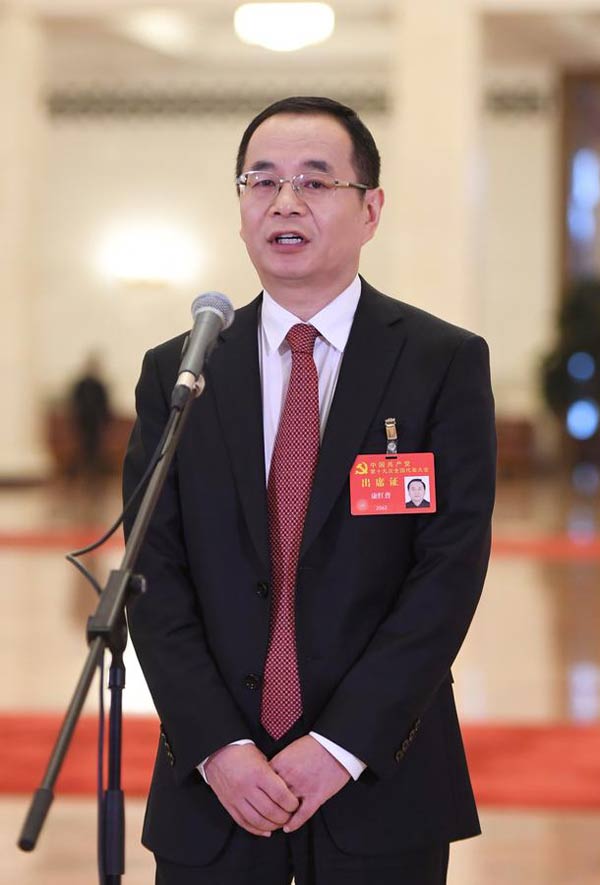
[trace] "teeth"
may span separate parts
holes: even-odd
[[[297,235],[288,234],[290,235],[281,235],[276,237],[277,242],[287,244],[295,244],[303,242],[303,238]]]

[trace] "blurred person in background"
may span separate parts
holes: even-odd
[[[103,443],[111,415],[107,385],[103,379],[101,362],[98,354],[91,354],[86,361],[82,375],[72,384],[69,399],[71,418],[77,442],[77,448],[75,468],[76,475],[87,479],[98,478],[105,468],[103,456]]]

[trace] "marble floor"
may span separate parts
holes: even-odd
[[[448,885],[597,885],[600,880],[600,814],[484,811],[482,815],[483,837],[452,845]],[[19,797],[0,800],[0,882],[14,885],[97,885],[98,877],[95,868],[95,809],[92,801],[57,798],[35,852],[25,855],[15,847],[16,836],[28,803],[27,799]],[[129,800],[127,804],[126,870],[123,880],[126,885],[153,885],[153,857],[138,843],[144,806],[141,800]]]
[[[501,482],[495,518],[495,548],[484,595],[469,635],[454,668],[457,699],[463,720],[502,722],[597,722],[600,718],[600,571],[599,497],[597,491],[577,492],[566,481],[549,480]],[[73,528],[107,525],[119,509],[116,484],[97,488],[90,499],[78,487],[58,485],[42,488],[0,491],[0,577],[5,605],[0,625],[0,711],[64,710],[86,654],[83,625],[94,604],[94,592],[63,558],[65,532]],[[453,846],[449,885],[589,885],[600,882],[600,813],[482,809],[483,837]],[[29,798],[0,795],[0,882],[27,885],[86,885],[95,881],[95,808],[92,800],[67,798],[57,794],[36,851],[25,855],[15,845]],[[152,860],[138,842],[144,803],[137,799],[127,799],[127,871],[123,881],[132,885],[152,882]],[[125,707],[131,711],[146,711],[151,703],[130,649]],[[102,582],[121,557],[118,545],[87,561]],[[86,704],[89,711],[97,709],[96,692]]]

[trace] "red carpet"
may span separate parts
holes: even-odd
[[[78,529],[67,528],[48,530],[25,530],[8,532],[0,531],[0,549],[33,550],[40,552],[45,551],[55,551],[60,554],[65,554],[70,551],[85,547],[100,538],[106,530],[106,526],[102,527],[90,527]],[[120,528],[116,534],[103,545],[103,550],[123,547],[122,531]]]
[[[497,557],[528,557],[545,560],[561,561],[570,560],[600,560],[600,538],[596,535],[573,537],[563,534],[525,537],[498,536],[494,538],[492,546],[492,556]]]
[[[475,791],[481,806],[530,808],[600,809],[600,726],[548,725],[490,725],[470,724],[463,729]],[[30,715],[2,714],[0,720],[4,751],[0,756],[0,792],[7,794],[29,793],[38,787],[61,720],[53,714]],[[127,716],[124,723],[123,786],[127,796],[144,796],[149,785],[159,726],[153,717]],[[91,795],[95,790],[95,756],[97,723],[94,717],[84,717],[80,722],[56,789],[56,795]]]

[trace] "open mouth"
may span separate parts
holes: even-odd
[[[301,235],[297,233],[282,233],[284,234],[277,235],[271,238],[271,242],[283,245],[299,245],[305,242],[305,238]]]

